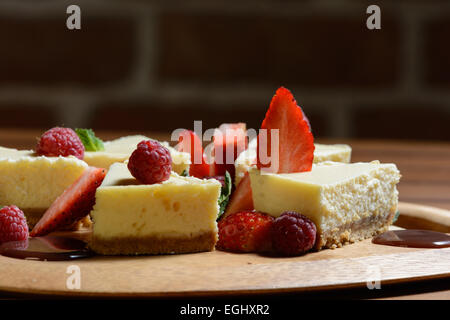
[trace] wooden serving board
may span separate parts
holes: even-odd
[[[0,291],[45,295],[115,297],[119,296],[148,297],[188,296],[295,292],[364,286],[373,286],[399,282],[436,278],[450,277],[450,248],[440,249],[423,249],[395,247],[372,244],[369,239],[342,248],[311,253],[300,257],[286,258],[278,258],[252,254],[235,254],[218,251],[203,253],[178,255],[123,257],[101,256],[70,261],[48,262],[16,259],[0,256]],[[431,221],[433,226],[449,233],[450,221],[450,211],[402,203],[399,208],[401,213],[398,224],[407,223],[411,226],[413,221]],[[79,289],[73,281],[73,268],[79,270]],[[77,233],[81,237],[87,234]],[[420,228],[420,224],[413,227]]]

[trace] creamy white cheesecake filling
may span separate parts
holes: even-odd
[[[34,151],[21,151],[13,149],[4,148],[0,148],[0,205],[16,205],[22,209],[30,209],[43,210],[47,209],[64,190],[76,181],[88,166],[85,162],[74,157],[54,157],[34,156]]]
[[[116,162],[125,162],[136,148],[138,143],[144,140],[151,140],[147,137],[142,135],[133,135],[119,138],[111,141],[104,142],[105,151],[90,152],[85,152],[84,160],[91,166],[99,167],[108,169],[110,165]],[[189,170],[190,162],[190,154],[184,152],[180,152],[173,148],[166,142],[161,142],[161,144],[169,149],[172,159],[172,170],[180,175],[185,170]]]
[[[101,186],[96,190],[96,203],[91,214],[94,223],[93,228],[93,235],[98,238],[104,239],[126,237],[145,237],[152,236],[164,238],[171,238],[184,237],[191,238],[204,233],[217,233],[216,219],[219,211],[218,198],[220,194],[221,184],[215,180],[203,180],[191,177],[182,177],[173,173],[169,179],[160,184],[146,185],[140,185],[130,174],[125,164],[121,163],[115,163],[111,167]]]
[[[400,179],[400,174],[395,164],[381,164],[377,161],[369,163],[362,163],[344,164],[336,163],[332,165],[316,166],[309,172],[285,174],[262,174],[256,169],[251,169],[250,174],[254,205],[256,210],[267,213],[276,217],[286,211],[295,211],[305,215],[312,219],[320,231],[335,229],[367,217],[387,214],[398,205],[398,192],[396,186]]]

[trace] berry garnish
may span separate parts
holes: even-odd
[[[69,128],[55,127],[45,132],[40,138],[35,152],[39,155],[50,156],[74,156],[79,159],[83,159],[84,155],[85,149],[83,144],[78,136],[75,131]]]
[[[302,110],[297,104],[291,92],[282,86],[276,91],[261,127],[264,131],[260,132],[258,137],[257,156],[257,166],[259,169],[263,168],[267,171],[274,173],[288,173],[310,171],[312,167],[314,152],[314,140],[309,123]],[[272,141],[273,129],[278,129],[279,140],[277,145],[276,140]],[[276,159],[276,150],[272,150],[272,146],[278,149],[278,159]],[[262,134],[266,134],[268,139],[263,139]],[[265,156],[269,157],[264,160]]]
[[[0,209],[0,243],[11,241],[20,241],[28,239],[28,227],[24,213],[15,205],[9,205],[11,206],[6,206]]]
[[[172,159],[169,150],[163,146],[158,141],[150,140],[141,141],[137,146],[137,148],[132,154],[129,159],[128,166],[129,171],[136,179],[145,184],[153,184],[162,182],[170,178],[171,171]]]
[[[309,218],[296,212],[289,212],[289,211],[282,214],[277,218],[274,221],[272,228],[272,243],[274,251],[279,254],[286,256],[294,256],[303,254],[313,248],[316,240],[316,226]]]
[[[101,168],[88,167],[78,179],[71,185],[54,201],[31,231],[30,236],[42,236],[54,231],[68,227],[87,216],[92,209],[95,203],[95,196],[96,190],[101,184],[106,174],[106,170]]]
[[[213,175],[224,175],[227,170],[234,180],[235,170],[234,163],[239,154],[247,148],[246,123],[223,123],[215,130],[213,138],[214,148],[214,164],[212,165]]]
[[[230,215],[221,219],[218,223],[219,233],[219,239],[217,244],[217,248],[225,251],[238,252],[267,252],[271,250],[271,229],[273,221],[273,217],[259,212],[249,211],[242,211]]]
[[[178,140],[177,150],[181,152],[188,152],[191,156],[191,163],[189,169],[189,175],[199,178],[203,178],[210,175],[210,166],[207,162],[203,151],[202,142],[195,132],[188,130],[183,130],[180,134]]]

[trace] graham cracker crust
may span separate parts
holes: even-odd
[[[352,243],[366,239],[387,231],[397,211],[397,206],[393,206],[386,214],[382,214],[375,216],[370,216],[334,229],[322,231],[316,242],[315,249],[319,250],[327,248],[331,248],[342,247],[343,245]]]
[[[193,253],[198,252],[213,251],[218,237],[216,232],[206,232],[197,236],[191,237],[168,237],[162,238],[157,236],[139,237],[117,237],[109,239],[106,239],[93,235],[89,247],[96,253],[104,255],[134,255],[155,254]]]

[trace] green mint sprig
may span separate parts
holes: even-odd
[[[84,129],[76,128],[75,131],[84,145],[86,151],[103,151],[104,149],[104,145],[102,140],[95,136],[94,130],[90,129]]]

